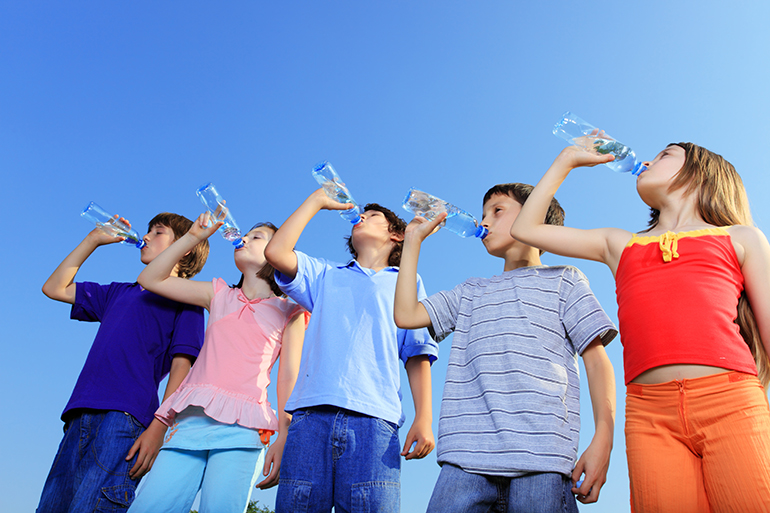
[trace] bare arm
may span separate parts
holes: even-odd
[[[564,149],[555,160],[525,202],[511,229],[511,235],[522,242],[555,254],[603,262],[609,266],[614,273],[623,247],[631,236],[630,232],[612,228],[586,230],[545,224],[544,220],[551,201],[559,187],[572,169],[582,166],[592,166],[611,161],[612,155],[595,155],[573,146]]]
[[[277,383],[277,413],[279,424],[278,436],[269,449],[266,456],[263,471],[263,475],[267,477],[256,485],[259,489],[265,489],[275,486],[278,482],[283,450],[286,440],[288,427],[291,421],[291,415],[285,412],[285,406],[297,380],[305,332],[305,314],[300,314],[290,321],[286,327],[283,334]]]
[[[424,305],[418,301],[417,286],[417,267],[421,245],[425,238],[437,230],[439,225],[446,217],[446,213],[442,213],[430,222],[419,216],[415,217],[406,228],[404,243],[395,292],[394,311],[394,319],[397,326],[403,329],[416,329],[430,326],[431,322]]]
[[[122,241],[125,237],[112,237],[97,228],[90,232],[78,246],[61,262],[44,284],[42,288],[43,293],[48,297],[55,300],[71,304],[75,303],[76,293],[76,287],[74,279],[80,267],[96,248],[103,245]],[[130,226],[124,218],[119,219]]]
[[[188,232],[150,262],[140,274],[137,280],[142,287],[161,296],[183,303],[200,306],[209,309],[214,294],[213,285],[209,282],[194,281],[170,275],[180,260],[199,243],[209,237],[221,226],[222,222],[213,223],[210,228],[205,227],[210,217],[208,212],[200,215]]]
[[[595,431],[593,439],[578,461],[573,472],[573,482],[577,482],[585,472],[584,481],[579,489],[574,487],[572,491],[577,494],[577,499],[583,503],[592,503],[598,500],[600,490],[606,481],[614,435],[614,424],[616,404],[616,392],[614,376],[614,371],[600,339],[597,337],[582,353],[588,382],[595,424]]]
[[[136,440],[127,454],[126,461],[130,461],[136,454],[136,462],[128,473],[132,479],[139,479],[150,470],[162,446],[167,427],[155,417],[148,427]],[[164,401],[175,392],[190,370],[194,358],[188,355],[181,354],[173,356],[166,389],[164,395]]]
[[[746,294],[755,317],[762,342],[768,355],[770,355],[770,244],[765,236],[758,228],[747,226],[733,226],[730,231],[731,238],[741,246],[743,255],[741,266],[742,273],[744,277]]]
[[[407,460],[424,458],[433,450],[435,443],[432,428],[432,390],[430,368],[430,358],[425,355],[410,357],[406,364],[406,370],[415,407],[415,418],[405,440],[405,444],[401,453]],[[413,450],[409,449],[416,442]]]
[[[337,210],[344,210],[354,207],[350,204],[344,204],[331,200],[325,193],[323,189],[316,189],[284,223],[272,238],[265,249],[265,256],[269,263],[279,272],[292,279],[296,276],[298,263],[294,248],[309,221],[322,209]]]

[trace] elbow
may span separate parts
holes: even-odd
[[[56,299],[53,288],[47,281],[42,287],[42,291],[44,295],[51,299]]]
[[[279,247],[271,243],[274,242],[271,240],[266,246],[264,251],[265,259],[275,268],[279,260],[280,256],[280,252]]]
[[[403,329],[408,329],[404,322],[403,315],[402,313],[394,309],[394,321],[397,327]]]

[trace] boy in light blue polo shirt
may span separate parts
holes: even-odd
[[[376,204],[367,204],[361,222],[353,227],[348,246],[355,259],[346,264],[338,264],[308,256],[293,249],[308,222],[320,209],[339,210],[349,207],[329,199],[320,188],[308,197],[277,232],[265,250],[266,257],[276,270],[276,280],[283,291],[313,314],[306,332],[298,379],[285,410],[293,414],[284,451],[276,507],[276,511],[330,511],[333,506],[338,510],[349,511],[365,506],[374,511],[400,511],[400,453],[408,459],[423,458],[433,449],[430,373],[430,364],[437,356],[437,347],[426,330],[403,330],[396,327],[393,318],[393,303],[405,223],[391,211]],[[397,429],[404,421],[400,400],[399,358],[405,363],[415,404],[415,418],[401,451]],[[422,298],[426,295],[420,281],[419,290]]]

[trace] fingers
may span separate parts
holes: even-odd
[[[408,436],[402,451],[401,454],[406,460],[415,459],[421,459],[431,453],[434,447],[434,443],[432,439],[423,438],[419,438],[413,435],[414,436]]]

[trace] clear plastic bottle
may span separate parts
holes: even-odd
[[[91,201],[81,213],[81,216],[109,235],[115,237],[124,237],[124,240],[120,243],[133,245],[139,249],[143,248],[146,244],[144,240],[139,236],[137,232],[121,221],[116,217],[110,214],[97,204]]]
[[[480,225],[476,219],[469,213],[455,206],[425,192],[411,188],[403,202],[403,209],[430,220],[442,212],[447,212],[447,218],[442,222],[441,226],[463,237],[477,237],[484,240],[488,232],[487,228]]]
[[[328,197],[338,202],[355,205],[353,209],[340,211],[340,216],[354,225],[358,224],[361,220],[362,209],[353,198],[343,181],[328,161],[322,161],[313,168],[312,174],[316,181],[321,185]]]
[[[611,154],[615,156],[614,160],[605,164],[616,172],[629,172],[636,177],[646,169],[631,148],[602,132],[601,137],[597,137],[600,131],[582,119],[568,111],[564,113],[561,120],[554,126],[553,134],[588,151],[598,154]]]
[[[209,183],[197,189],[196,194],[201,201],[212,214],[214,221],[223,221],[224,223],[219,229],[223,237],[227,240],[232,242],[236,249],[243,247],[242,234],[235,220],[229,210],[225,205],[225,201],[217,191],[213,183]]]

